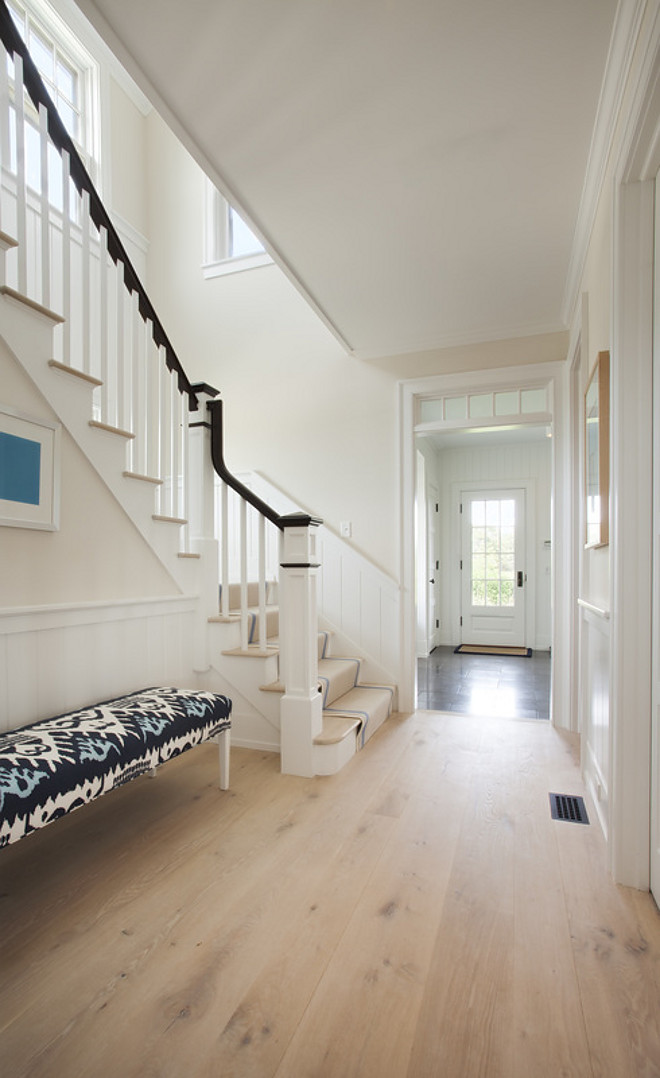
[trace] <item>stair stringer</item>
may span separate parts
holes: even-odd
[[[276,752],[280,752],[280,693],[262,691],[261,686],[270,684],[278,679],[279,654],[276,648],[270,649],[267,657],[256,653],[251,655],[225,654],[228,650],[238,649],[240,641],[240,624],[236,621],[213,620],[208,623],[210,667],[203,679],[231,686],[230,697],[234,692],[243,702],[242,710],[238,712],[235,704],[232,713],[232,742],[243,747],[264,749]]]
[[[232,746],[276,753],[280,753],[280,744],[279,725],[276,729],[226,675],[224,669],[213,661],[207,670],[198,675],[196,687],[224,694],[232,700]]]
[[[0,299],[2,314],[2,336],[15,357],[94,468],[108,489],[145,540],[183,594],[193,594],[198,591],[199,567],[197,558],[180,558],[180,525],[154,520],[154,486],[126,477],[126,443],[124,438],[102,429],[91,427],[93,383],[48,365],[53,353],[53,328],[62,319],[13,296],[3,294]]]

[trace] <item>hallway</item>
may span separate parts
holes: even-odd
[[[281,775],[277,754],[232,747],[231,791],[217,789],[217,750],[207,744],[166,764],[154,782],[143,776],[2,851],[2,933],[0,941],[0,1053],[4,1073],[15,1078],[182,1078],[439,1078],[649,1078],[660,1075],[658,987],[660,920],[651,895],[612,884],[605,844],[589,801],[590,827],[552,820],[548,792],[583,793],[575,740],[542,722],[422,712],[392,717],[339,775],[310,779]]]
[[[550,719],[550,652],[535,650],[530,658],[507,656],[455,654],[452,646],[439,646],[428,657],[417,659],[418,684],[417,707],[421,709],[456,712],[473,715],[496,715],[502,717],[536,719]]]

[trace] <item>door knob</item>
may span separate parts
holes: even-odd
[[[520,588],[524,587],[523,586],[523,571],[518,571],[517,574],[517,586]]]
[[[431,584],[435,584],[435,579],[433,578],[429,580],[430,585]]]

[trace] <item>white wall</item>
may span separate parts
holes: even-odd
[[[550,549],[545,543],[551,536],[552,465],[550,439],[529,442],[471,447],[443,448],[437,452],[437,477],[441,492],[441,534],[442,538],[440,627],[442,644],[454,645],[461,641],[458,619],[460,613],[459,524],[457,513],[457,496],[462,484],[472,488],[478,483],[491,484],[495,482],[505,487],[510,483],[524,482],[528,487],[533,503],[530,522],[533,530],[530,552],[534,570],[529,573],[528,587],[533,590],[534,620],[527,638],[528,647],[547,649],[551,643],[551,600]]]
[[[60,530],[51,532],[0,526],[0,608],[38,606],[55,603],[83,602],[174,595],[179,589],[68,434],[63,430],[62,437]],[[53,420],[57,417],[0,339],[0,403],[31,416]]]
[[[291,497],[320,516],[337,532],[342,521],[352,522],[352,544],[388,574],[399,578],[398,510],[397,380],[429,369],[436,373],[500,365],[553,360],[565,357],[565,333],[385,359],[366,363],[348,356],[275,265],[204,281],[201,269],[203,254],[203,175],[155,113],[148,116],[149,225],[148,287],[175,347],[193,380],[205,380],[219,389],[226,403],[226,460],[233,471],[262,471]]]

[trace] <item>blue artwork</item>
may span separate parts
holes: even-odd
[[[10,501],[39,506],[39,499],[41,456],[41,443],[4,432],[0,432],[0,498]]]

